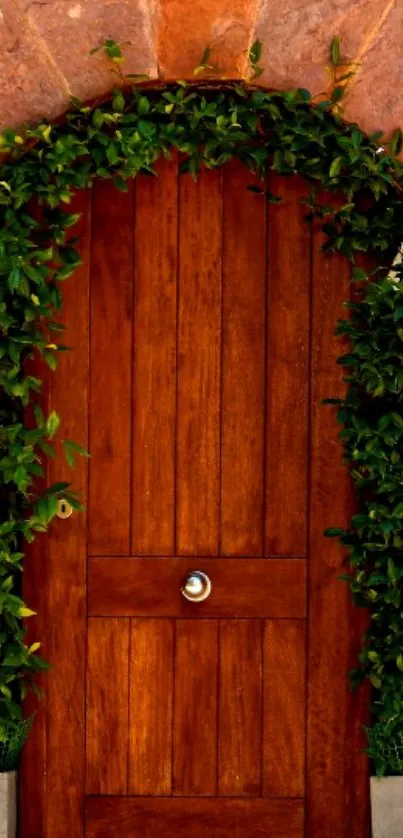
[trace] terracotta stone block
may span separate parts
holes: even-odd
[[[403,4],[402,0],[395,0],[388,15],[371,47],[363,58],[359,71],[351,84],[346,98],[345,117],[349,120],[358,122],[365,131],[383,130],[388,134],[397,127],[403,127],[403,98],[402,94],[403,72]]]
[[[193,70],[199,63],[204,49],[209,46],[212,50],[209,62],[217,68],[213,73],[201,74],[215,78],[229,77],[238,78],[242,75],[247,65],[247,52],[251,44],[258,0],[191,0],[187,3],[182,0],[160,0],[156,38],[159,68],[161,77],[165,79],[174,79],[179,78],[194,79]]]
[[[65,110],[71,94],[87,100],[107,95],[120,81],[102,52],[90,57],[90,50],[108,37],[122,43],[126,59],[122,67],[124,73],[148,73],[151,79],[194,78],[193,71],[207,45],[212,48],[210,61],[216,69],[205,75],[213,80],[243,77],[248,67],[248,51],[255,38],[262,40],[264,73],[258,82],[268,88],[283,89],[303,85],[316,94],[327,89],[329,82],[326,66],[331,39],[337,33],[341,38],[343,54],[350,60],[360,62],[355,78],[349,82],[345,111],[346,119],[358,122],[367,132],[382,128],[389,132],[403,121],[403,101],[399,93],[403,76],[403,54],[401,48],[403,29],[403,0],[282,0],[180,0],[20,0],[0,0],[0,128],[42,118],[52,119]]]
[[[266,69],[260,80],[265,86],[277,89],[283,89],[299,86],[307,87],[315,94],[327,89],[329,76],[326,70],[330,43],[335,35],[340,36],[343,54],[351,60],[356,59],[364,45],[372,38],[377,28],[380,16],[389,0],[283,0],[264,0],[256,29],[256,36],[262,41],[263,47],[262,63]]]
[[[119,81],[102,51],[91,57],[90,50],[107,39],[113,39],[122,45],[125,57],[121,70],[125,73],[147,73],[154,78],[156,74],[156,67],[153,44],[151,8],[146,0],[47,0],[37,2],[30,0],[20,0],[30,21],[34,23],[46,43],[53,60],[61,68],[70,88],[71,94],[83,99],[90,99],[101,96],[118,85]]]
[[[52,118],[65,109],[68,102],[68,96],[62,79],[50,62],[40,40],[17,10],[13,0],[0,0],[0,131],[8,126],[16,126],[25,121],[32,121],[44,117]]]

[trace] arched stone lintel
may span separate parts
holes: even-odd
[[[122,44],[125,56],[124,73],[147,73],[151,80],[194,79],[193,70],[206,46],[211,46],[212,79],[241,78],[247,69],[249,48],[257,37],[262,43],[264,72],[259,81],[265,88],[276,89],[304,86],[316,94],[326,89],[330,81],[326,68],[330,41],[335,34],[340,37],[344,55],[357,66],[355,74],[347,84],[345,116],[368,132],[382,130],[388,133],[403,123],[403,98],[398,95],[403,75],[403,53],[400,48],[403,25],[403,4],[396,0],[310,0],[191,0],[78,0],[0,0],[0,129],[44,118],[52,120],[67,110],[71,95],[86,101],[106,96],[120,81],[101,51],[90,57],[90,49],[110,37]]]

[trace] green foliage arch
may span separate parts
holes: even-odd
[[[393,275],[379,269],[369,276],[355,264],[358,253],[371,251],[379,264],[389,265],[403,237],[403,166],[397,157],[403,140],[398,130],[380,152],[381,134],[366,137],[357,125],[345,125],[340,110],[342,83],[334,86],[331,98],[313,103],[308,91],[267,92],[247,82],[197,85],[180,82],[158,90],[136,84],[130,89],[115,91],[110,101],[89,107],[76,102],[60,124],[41,123],[20,132],[6,130],[0,138],[3,160],[0,173],[0,618],[0,733],[21,722],[23,701],[37,671],[46,666],[37,653],[40,644],[26,645],[23,618],[32,614],[20,597],[24,544],[46,530],[56,512],[58,499],[66,496],[75,507],[80,503],[68,484],[57,484],[38,494],[35,482],[44,475],[43,461],[53,454],[53,439],[60,422],[55,412],[45,417],[37,403],[42,381],[30,374],[27,360],[38,355],[54,370],[63,347],[61,328],[57,315],[62,305],[62,284],[80,263],[71,230],[78,219],[68,208],[74,190],[91,186],[95,178],[109,178],[120,189],[141,170],[152,173],[155,161],[177,149],[182,155],[182,168],[196,177],[201,167],[216,168],[237,155],[250,170],[262,175],[269,168],[286,175],[297,173],[308,179],[312,188],[309,213],[322,219],[327,249],[337,251],[352,261],[352,279],[360,282],[360,294],[337,331],[349,337],[352,349],[339,361],[347,370],[348,393],[337,405],[346,459],[359,497],[359,509],[347,531],[332,529],[327,534],[338,536],[350,555],[349,583],[356,602],[371,609],[371,622],[363,645],[357,677],[371,680],[374,690],[373,713],[377,728],[386,722],[389,736],[402,735],[403,725],[403,263],[396,263]],[[323,190],[346,196],[337,209],[320,205],[316,195]],[[72,465],[76,453],[84,453],[76,443],[65,439],[66,455]],[[373,750],[379,771],[394,770],[381,753]],[[256,47],[252,63],[256,75],[260,74]],[[28,425],[24,419],[28,406],[35,420]]]

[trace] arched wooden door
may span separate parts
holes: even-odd
[[[361,630],[344,583],[338,581],[342,559],[337,545],[323,537],[324,527],[347,522],[351,498],[332,408],[322,406],[322,399],[340,393],[342,373],[334,361],[341,350],[333,333],[348,292],[348,268],[340,258],[320,253],[321,235],[303,219],[306,211],[299,201],[307,189],[298,178],[270,178],[269,189],[284,199],[276,206],[246,188],[254,179],[236,162],[217,172],[203,172],[196,184],[188,175],[179,177],[176,162],[161,162],[158,179],[142,175],[122,194],[109,183],[97,183],[91,194],[80,194],[83,265],[65,287],[66,343],[74,348],[61,359],[58,375],[48,375],[44,400],[63,416],[62,435],[88,445],[92,458],[80,462],[72,478],[86,499],[87,513],[53,523],[49,537],[37,540],[27,566],[26,595],[39,612],[35,628],[54,667],[45,682],[46,696],[23,760],[20,838],[328,838],[367,837],[366,765],[362,754],[360,698],[350,696],[347,673],[353,662]],[[188,602],[180,592],[187,574],[194,570],[206,572],[212,583],[211,595],[203,602]],[[49,481],[67,477],[61,458],[49,465]]]

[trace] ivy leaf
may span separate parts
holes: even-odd
[[[48,488],[46,490],[46,494],[58,494],[65,491],[69,487],[70,483],[64,481],[63,482],[59,482],[54,484]]]
[[[401,128],[397,128],[393,133],[389,145],[389,149],[392,156],[396,156],[401,152],[403,143],[403,136]]]
[[[345,91],[344,87],[340,86],[336,86],[332,92],[331,95],[331,100],[332,104],[335,104],[339,102],[344,96]]]
[[[120,90],[114,90],[113,95],[112,102],[114,110],[121,114],[124,110],[125,104],[125,100],[123,95]]]
[[[60,418],[56,411],[52,411],[46,421],[46,430],[49,438],[53,437],[57,431],[60,425]]]
[[[18,616],[22,618],[28,618],[36,615],[36,612],[23,605],[18,609]]]
[[[325,536],[330,537],[341,537],[345,535],[345,530],[344,530],[340,528],[329,528],[325,530]]]
[[[340,155],[332,161],[329,171],[329,175],[333,178],[339,175],[341,169],[343,164],[343,159]]]
[[[366,271],[363,269],[356,266],[354,266],[352,270],[352,274],[351,281],[354,282],[362,282],[368,279],[368,275]]]
[[[107,157],[110,164],[115,165],[119,160],[119,149],[116,142],[112,141],[107,147],[106,152]]]
[[[204,50],[201,57],[198,65],[194,68],[193,73],[194,75],[198,75],[204,71],[215,69],[209,62],[211,54],[211,47],[207,46]]]
[[[89,458],[89,454],[86,448],[71,440],[65,439],[62,444],[63,444],[64,452],[67,462],[70,468],[75,468],[76,462],[75,454]]]
[[[91,118],[92,124],[96,129],[100,129],[102,126],[104,121],[104,117],[103,112],[100,108],[96,108],[93,113]]]
[[[249,58],[252,65],[256,64],[260,61],[262,54],[262,42],[258,39],[256,39],[250,48],[249,54]]]
[[[207,65],[209,61],[211,53],[211,49],[208,45],[203,51],[201,58],[199,62],[200,65],[203,66]]]
[[[330,55],[331,62],[333,66],[338,66],[340,63],[340,39],[338,36],[334,36],[331,42]]]

